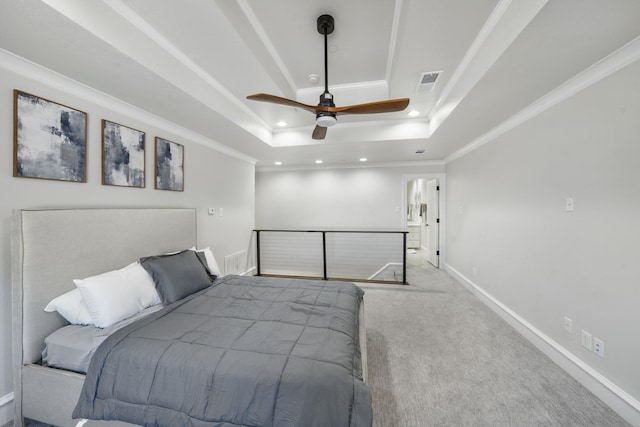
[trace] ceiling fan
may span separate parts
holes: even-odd
[[[380,101],[341,107],[336,107],[333,101],[333,96],[328,89],[327,36],[334,31],[334,18],[326,14],[317,18],[317,29],[319,33],[324,35],[324,57],[325,87],[324,92],[320,95],[319,104],[315,106],[302,103],[289,99],[268,94],[260,93],[247,96],[249,100],[259,101],[300,108],[316,114],[316,125],[312,134],[312,139],[321,140],[325,138],[327,132],[327,128],[336,124],[338,114],[365,114],[395,112],[404,110],[409,105],[409,98],[404,98]]]

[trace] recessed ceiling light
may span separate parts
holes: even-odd
[[[315,163],[317,164],[321,164],[324,162],[321,160],[316,160]]]
[[[283,121],[278,121],[276,124],[278,125],[276,126],[283,127],[287,126],[287,122]]]
[[[309,74],[307,77],[308,80],[310,84],[317,84],[319,81],[319,76],[315,74]]]
[[[416,110],[413,110],[408,113],[409,118],[410,117],[415,117],[419,115],[420,113],[420,112]]]
[[[282,165],[282,162],[280,161],[275,161],[274,164],[280,166],[278,165]]]
[[[367,158],[360,158],[360,160],[359,158],[360,162],[366,162],[367,160]]]

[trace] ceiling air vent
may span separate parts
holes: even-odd
[[[442,71],[434,71],[430,72],[425,72],[421,74],[416,90],[416,92],[423,92],[431,90],[435,84],[438,78]]]

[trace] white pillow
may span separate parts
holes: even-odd
[[[75,279],[74,282],[80,291],[89,312],[94,321],[95,326],[102,328],[108,327],[137,313],[145,308],[161,303],[153,280],[147,271],[137,261],[123,268],[83,279]]]
[[[52,312],[56,311],[66,319],[70,324],[85,325],[93,325],[94,323],[92,318],[82,297],[80,290],[76,288],[51,300],[43,310],[47,312]]]
[[[210,273],[216,276],[220,277],[221,275],[220,270],[212,251],[209,246],[203,249],[197,249],[194,247],[192,247],[191,250],[204,253],[208,268]]]

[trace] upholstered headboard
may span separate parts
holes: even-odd
[[[196,209],[76,209],[72,210],[17,210],[13,212],[12,235],[12,282],[14,374],[23,364],[34,363],[40,359],[45,336],[67,323],[58,313],[47,313],[42,310],[51,299],[74,288],[73,279],[82,278],[122,267],[144,256],[180,250],[196,245]]]

